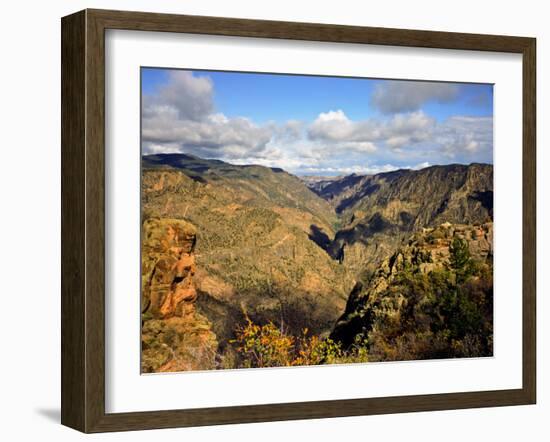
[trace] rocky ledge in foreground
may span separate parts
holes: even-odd
[[[208,320],[197,312],[195,305],[197,294],[194,280],[195,268],[194,248],[196,240],[196,231],[194,225],[182,220],[161,218],[145,220],[143,225],[142,236],[142,356],[141,369],[143,373],[213,369],[215,364],[215,357],[218,343]]]

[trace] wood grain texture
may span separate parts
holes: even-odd
[[[86,10],[64,18],[62,22],[62,368],[62,423],[84,432],[114,431],[314,418],[528,404],[534,403],[536,396],[536,334],[535,313],[536,275],[536,158],[535,154],[536,110],[535,92],[536,51],[535,40],[531,38],[314,24],[96,10]],[[519,53],[523,55],[523,351],[523,388],[514,390],[491,391],[247,406],[105,414],[105,185],[105,60],[104,35],[106,29],[120,29],[333,42]]]
[[[523,388],[528,396],[530,403],[536,403],[536,249],[537,245],[536,240],[536,41],[532,38],[524,48],[523,55],[523,207],[523,326]]]
[[[104,29],[101,22],[93,18],[93,14],[86,10],[87,17],[86,26],[86,102],[87,106],[86,121],[86,217],[86,319],[87,323],[86,338],[86,373],[87,399],[86,431],[91,431],[103,417],[105,413],[105,264],[105,86],[105,68]]]
[[[166,32],[176,32],[202,34],[315,41],[418,47],[486,51],[513,52],[521,53],[530,38],[488,35],[399,29],[291,22],[213,17],[102,10],[87,10],[97,19],[103,22],[106,29],[121,29]]]
[[[61,276],[62,281],[61,312],[62,325],[61,344],[62,403],[61,412],[61,420],[63,424],[83,430],[85,423],[85,384],[83,376],[85,372],[85,301],[86,291],[84,286],[85,276],[85,200],[84,196],[85,154],[85,54],[83,50],[85,39],[85,12],[79,13],[63,18],[62,35],[62,93],[62,126],[61,189],[62,193],[61,208],[62,255]]]

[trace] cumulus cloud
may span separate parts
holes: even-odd
[[[178,144],[181,151],[191,152],[197,155],[209,157],[216,156],[223,156],[229,158],[235,158],[263,150],[271,138],[271,129],[258,126],[246,118],[235,118],[229,119],[216,114],[199,121],[183,120],[163,115],[143,119],[142,135],[146,152],[151,145],[170,144]]]
[[[298,140],[303,138],[304,122],[297,120],[288,120],[285,124],[279,125],[273,124],[274,136],[280,141],[285,141],[290,142]]]
[[[394,167],[394,160],[403,168],[422,168],[434,163],[446,163],[450,161],[468,162],[475,161],[492,161],[493,133],[493,122],[491,117],[454,116],[440,122],[421,111],[398,114],[383,118],[373,117],[366,120],[356,121],[350,120],[342,110],[320,113],[308,129],[309,139],[313,141],[316,151],[322,154],[314,168],[320,168],[330,173],[330,168],[324,164],[325,158],[337,158],[342,156],[351,161],[376,162]],[[345,165],[337,168],[343,173],[347,170]],[[372,166],[361,166],[368,170],[374,170]]]
[[[168,72],[169,81],[158,90],[156,94],[144,96],[143,116],[146,117],[158,114],[175,114],[179,119],[186,120],[199,120],[213,112],[214,108],[213,94],[214,88],[211,79],[205,76],[199,77],[194,76],[192,72],[186,71],[174,70]]]
[[[407,114],[399,114],[394,116],[384,127],[384,140],[387,146],[395,149],[399,149],[408,145],[417,144],[429,140],[435,125],[435,120],[421,111],[418,111]]]
[[[338,142],[371,142],[377,140],[380,136],[377,124],[373,120],[368,120],[357,122],[352,122],[341,109],[320,114],[310,126],[308,132],[310,139],[315,140]]]
[[[220,113],[215,113],[213,96],[214,90],[212,81],[207,77],[198,77],[187,71],[170,71],[168,82],[152,95],[145,96],[143,102],[142,127],[143,153],[159,153],[164,145],[164,152],[187,152],[206,157],[239,158],[263,151],[273,135],[273,127],[257,125],[247,118],[228,118]]]
[[[449,102],[455,99],[458,95],[459,90],[457,85],[448,83],[424,82],[414,81],[385,81],[376,85],[369,103],[383,113],[387,114],[403,112],[410,112],[420,109],[423,104],[432,101],[443,103]]]
[[[450,158],[455,158],[461,155],[466,157],[491,155],[493,147],[493,117],[481,117],[453,116],[438,126],[436,133],[434,135],[434,142],[439,145],[442,152]]]
[[[375,90],[374,99],[384,114],[360,120],[353,120],[341,109],[323,111],[309,124],[303,121],[291,120],[281,123],[270,122],[261,125],[246,117],[229,117],[216,110],[214,103],[214,84],[210,78],[185,71],[170,71],[167,82],[152,94],[143,96],[142,123],[142,148],[144,154],[185,152],[206,158],[215,158],[238,164],[258,164],[270,167],[281,167],[296,174],[322,174],[377,173],[403,168],[422,168],[432,164],[454,161],[469,162],[492,158],[492,117],[453,116],[440,123],[417,107],[426,101],[451,99],[456,92],[445,88],[450,85],[407,82],[392,82]],[[384,107],[383,103],[393,95],[405,96]]]
[[[423,141],[429,138],[435,123],[433,119],[421,111],[396,115],[389,119],[370,119],[359,121],[351,121],[342,110],[338,110],[325,113],[321,113],[309,128],[309,137],[313,140],[335,143],[345,149],[368,152],[373,152],[377,150],[377,145],[383,144],[388,147],[396,149]]]

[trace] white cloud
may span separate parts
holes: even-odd
[[[428,167],[430,167],[431,164],[430,163],[426,161],[415,165],[410,168],[414,170],[419,170]]]
[[[279,125],[273,124],[274,135],[278,140],[283,141],[290,142],[298,140],[303,138],[304,122],[297,120],[288,120],[285,124]]]
[[[145,153],[150,153],[150,146],[164,144],[173,145],[177,143],[182,151],[187,151],[204,156],[220,155],[229,158],[234,158],[255,152],[262,151],[273,135],[269,128],[258,126],[246,118],[236,118],[228,119],[217,114],[214,118],[207,118],[201,121],[184,120],[163,116],[157,116],[149,118],[144,118],[142,129]]]
[[[366,120],[359,122],[352,122],[341,109],[324,113],[320,113],[316,120],[309,126],[308,131],[309,138],[313,140],[317,140],[339,142],[372,142],[378,139],[380,135],[378,124],[372,120]]]
[[[367,152],[375,152],[378,145],[383,144],[391,148],[399,148],[424,141],[430,137],[435,121],[421,111],[396,115],[389,119],[369,119],[355,122],[350,120],[341,109],[319,114],[316,120],[310,125],[308,133],[312,140],[335,143],[338,148]]]
[[[401,169],[408,169],[419,170],[430,166],[430,162],[424,162],[413,166],[406,165],[404,166],[400,166],[392,164],[374,165],[357,165],[334,167],[328,166],[308,167],[302,168],[302,173],[308,175],[347,175],[352,174],[367,175],[371,175],[388,172]]]
[[[384,165],[374,165],[370,166],[356,165],[336,167],[327,166],[313,167],[309,167],[303,168],[303,174],[310,175],[347,175],[352,174],[369,175],[392,171],[401,168],[391,164],[386,164]]]
[[[377,84],[373,92],[370,103],[383,113],[389,114],[390,113],[409,112],[417,110],[426,102],[435,101],[443,103],[452,101],[458,96],[458,86],[450,83],[425,82],[415,81],[396,81],[386,81]]]
[[[465,162],[491,160],[492,138],[492,117],[455,116],[441,123],[420,110],[352,121],[341,108],[319,113],[316,119],[308,125],[304,121],[290,120],[280,124],[273,122],[260,125],[248,118],[228,116],[216,111],[213,102],[214,86],[211,80],[186,71],[175,71],[170,73],[168,82],[151,95],[144,96],[142,120],[142,148],[144,154],[185,152],[206,158],[216,158],[238,164],[258,164],[270,167],[280,167],[297,174],[314,174],[377,173],[404,167],[420,168],[452,161]],[[423,100],[428,96],[428,89],[423,88]],[[414,99],[418,102],[421,94],[417,93]],[[439,90],[441,100],[446,95]],[[432,89],[430,97],[437,96]]]
[[[214,112],[213,97],[214,90],[212,81],[207,77],[197,77],[187,71],[169,71],[169,82],[164,85],[153,95],[144,96],[143,107],[142,132],[143,150],[145,154],[162,152],[161,146],[165,146],[164,152],[189,152],[200,156],[232,159],[246,156],[263,151],[273,135],[273,127],[257,125],[247,118],[229,118],[222,114]]]
[[[169,80],[168,83],[159,88],[155,95],[148,95],[144,96],[144,117],[161,114],[169,113],[175,115],[180,119],[191,120],[199,120],[213,112],[214,108],[213,99],[213,93],[214,87],[212,81],[206,76],[198,77],[194,76],[192,72],[179,70],[167,71]]]
[[[442,152],[450,158],[454,158],[462,154],[467,156],[477,154],[484,154],[488,155],[492,152],[493,146],[493,117],[481,117],[453,116],[438,126],[434,136],[434,141],[440,148]]]

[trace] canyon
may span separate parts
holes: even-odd
[[[142,164],[142,372],[153,372],[236,368],[240,357],[232,345],[236,329],[249,321],[255,324],[273,324],[288,336],[300,336],[305,330],[325,341],[332,340],[349,349],[357,336],[376,338],[369,346],[373,360],[386,360],[430,357],[427,352],[422,353],[410,342],[422,340],[408,329],[403,331],[409,341],[397,341],[375,333],[387,319],[417,318],[406,314],[407,299],[396,295],[394,287],[402,287],[404,276],[424,275],[414,283],[436,284],[426,278],[445,273],[451,284],[445,292],[465,290],[476,281],[475,292],[489,294],[489,274],[492,270],[493,173],[491,164],[433,166],[419,170],[406,169],[373,175],[352,175],[337,177],[297,177],[281,169],[252,165],[239,165],[182,154],[144,155]],[[488,336],[492,333],[491,312],[483,313],[483,339],[477,343],[475,332],[454,334],[451,340],[467,350],[444,353],[451,341],[445,328],[425,331],[425,343],[438,343],[438,354],[448,357],[465,354],[488,355],[492,350]],[[457,241],[466,246],[474,270],[467,281],[453,282],[462,270],[448,267]],[[432,318],[423,326],[443,327]],[[434,305],[437,314],[444,316],[444,306]],[[391,345],[403,349],[392,353]]]

